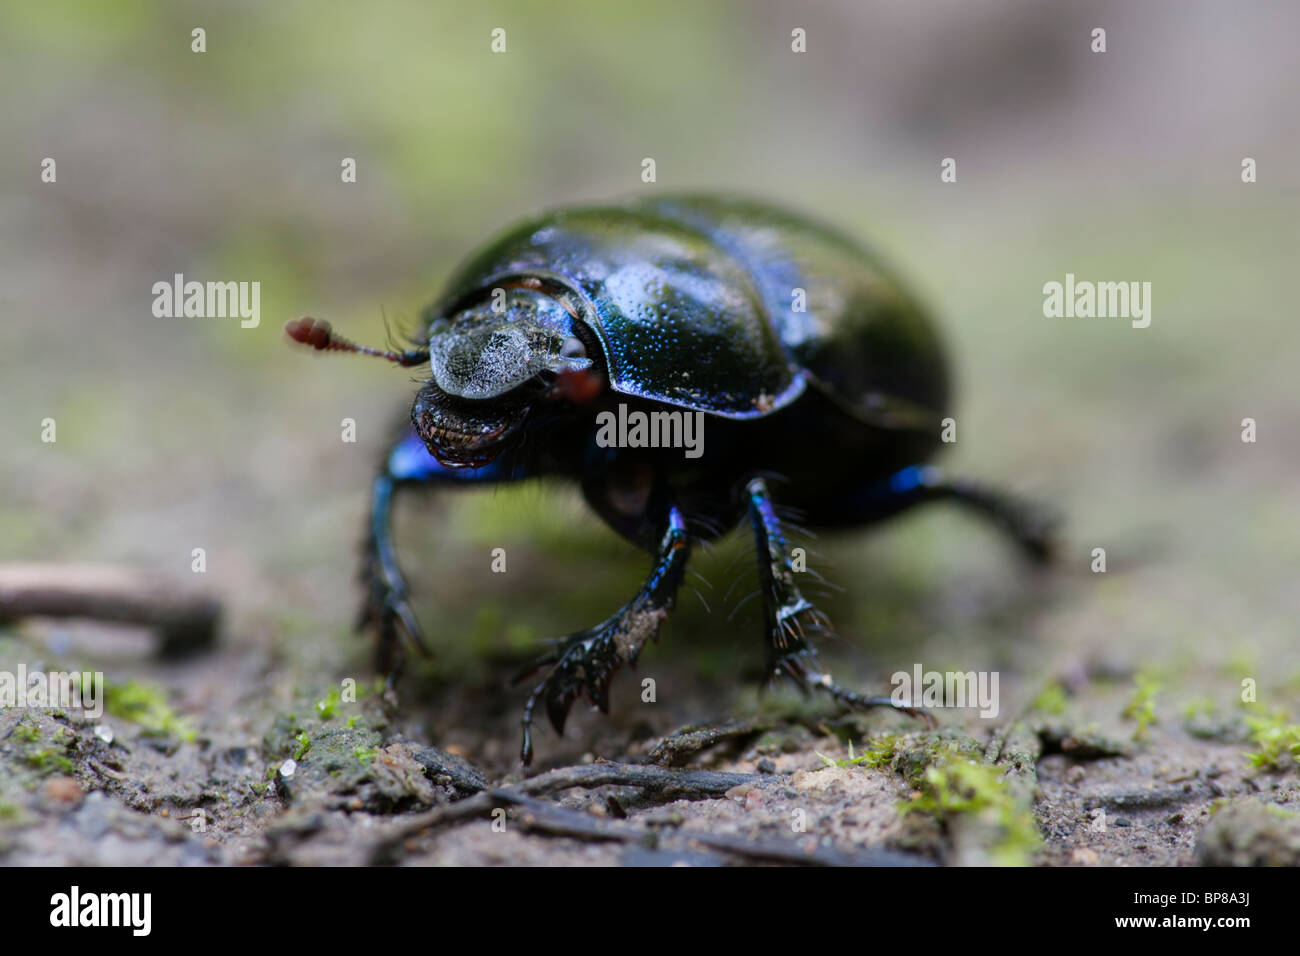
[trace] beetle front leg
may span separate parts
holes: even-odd
[[[387,676],[390,687],[396,681],[402,661],[399,625],[414,645],[426,656],[429,652],[417,619],[409,603],[409,591],[397,560],[392,538],[391,517],[393,496],[401,489],[446,484],[478,484],[512,480],[520,476],[506,473],[497,466],[455,469],[444,466],[430,455],[422,440],[413,432],[407,432],[390,450],[382,472],[373,483],[371,511],[364,548],[363,575],[367,591],[358,618],[357,629],[372,627],[377,631],[377,668]]]
[[[673,606],[691,549],[683,515],[672,505],[658,546],[655,566],[636,596],[614,615],[594,627],[557,642],[555,650],[536,661],[514,679],[517,684],[543,667],[550,667],[544,679],[532,690],[524,709],[521,761],[530,765],[533,754],[531,730],[535,707],[543,701],[554,729],[561,734],[569,711],[576,698],[585,697],[605,714],[609,710],[609,683],[624,664],[634,664],[647,640],[658,637],[659,628]]]
[[[932,720],[923,710],[894,702],[891,697],[867,697],[839,686],[821,665],[810,639],[813,633],[830,633],[830,621],[802,595],[795,581],[791,555],[765,481],[757,477],[747,484],[748,510],[755,536],[766,631],[767,671],[769,680],[788,675],[804,692],[813,689],[827,693],[841,703],[853,708],[887,707]]]
[[[408,600],[409,592],[397,561],[392,541],[391,514],[392,497],[395,490],[408,484],[395,478],[391,471],[387,470],[374,480],[372,488],[372,505],[364,551],[363,576],[367,590],[356,624],[358,631],[374,627],[377,633],[376,662],[378,669],[386,675],[390,687],[396,682],[401,660],[398,621],[421,653],[428,655],[429,651]]]

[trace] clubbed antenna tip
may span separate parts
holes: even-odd
[[[330,350],[377,356],[403,366],[419,365],[428,360],[429,356],[427,349],[417,349],[401,352],[360,345],[334,332],[329,322],[308,317],[287,321],[284,328],[286,334],[295,341],[317,350]]]

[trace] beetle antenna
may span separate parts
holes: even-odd
[[[318,350],[333,350],[381,357],[404,367],[419,365],[429,360],[428,349],[415,349],[404,351],[386,350],[361,345],[335,333],[327,321],[304,317],[286,323],[284,329],[287,335],[295,341]]]

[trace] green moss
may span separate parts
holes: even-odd
[[[936,820],[941,826],[950,827],[960,818],[973,817],[990,832],[989,860],[999,865],[1026,865],[1042,843],[1031,811],[1019,802],[1006,782],[1002,768],[983,762],[983,746],[973,738],[953,729],[938,732],[914,735],[878,735],[868,739],[865,751],[857,752],[850,741],[847,758],[837,760],[818,754],[826,765],[838,767],[863,766],[877,769],[891,768],[909,780],[920,793],[899,805],[900,812],[924,814]]]
[[[46,747],[25,752],[21,757],[22,761],[32,768],[44,773],[50,773],[57,772],[70,775],[74,770],[74,765],[67,755],[53,747]]]
[[[15,759],[42,774],[62,773],[71,775],[75,768],[71,757],[75,752],[78,742],[76,733],[61,725],[56,725],[47,738],[35,716],[24,716],[15,726],[8,739],[23,746]]]
[[[997,865],[1026,865],[1041,844],[1041,837],[1031,813],[1014,799],[999,768],[957,753],[948,753],[924,769],[918,782],[919,795],[899,805],[902,813],[923,813],[946,825],[965,815],[975,815],[981,822],[993,826],[998,836],[989,851],[991,861]]]
[[[893,735],[882,735],[868,740],[866,750],[859,754],[855,754],[852,741],[848,741],[848,757],[836,760],[817,752],[817,756],[828,766],[840,767],[863,766],[874,769],[886,768],[892,765],[898,752],[898,738]]]
[[[323,699],[316,701],[314,708],[316,714],[322,722],[327,722],[335,717],[340,715],[345,704],[357,703],[372,695],[381,694],[384,689],[384,678],[380,675],[372,682],[355,682],[355,700],[344,701],[341,688],[337,686],[331,688]]]
[[[1068,696],[1063,686],[1058,681],[1051,681],[1043,688],[1031,704],[1031,710],[1053,715],[1060,715],[1065,711],[1068,701]]]
[[[934,765],[941,764],[955,757],[962,757],[972,760],[982,760],[984,749],[983,745],[968,735],[954,729],[945,729],[937,732],[899,738],[893,765],[895,769],[914,785],[918,785],[927,769]]]
[[[311,749],[311,740],[308,734],[304,731],[297,735],[298,746],[293,755],[294,761],[299,761],[303,759]]]
[[[1250,728],[1251,741],[1256,747],[1256,751],[1245,754],[1248,760],[1255,768],[1276,771],[1284,771],[1295,767],[1300,761],[1300,724],[1288,723],[1286,713],[1277,711],[1266,717],[1247,717],[1247,723]]]
[[[1136,678],[1134,692],[1122,713],[1123,719],[1137,720],[1137,726],[1133,734],[1133,741],[1143,740],[1149,727],[1157,721],[1154,706],[1156,694],[1161,688],[1160,682],[1148,675],[1139,674]]]
[[[315,706],[317,714],[322,721],[328,721],[339,714],[339,708],[342,702],[340,691],[336,688],[332,688],[324,699],[317,701]]]
[[[30,743],[35,743],[39,741],[41,736],[39,728],[33,725],[24,722],[17,725],[14,730],[12,736],[17,742]]]
[[[358,746],[352,750],[353,757],[363,764],[368,765],[375,757],[379,751],[379,747],[374,747]]]
[[[177,714],[168,703],[165,690],[156,685],[135,681],[128,681],[124,683],[110,683],[105,686],[105,707],[108,713],[138,725],[146,736],[176,737],[187,742],[193,742],[196,738],[196,733],[187,719]]]

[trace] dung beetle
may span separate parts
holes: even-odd
[[[305,317],[285,325],[290,338],[316,348],[379,355],[404,367],[429,365],[430,375],[416,394],[408,427],[392,447],[374,484],[364,572],[370,584],[360,624],[377,630],[381,669],[394,674],[402,630],[421,650],[424,646],[392,544],[389,513],[396,490],[421,485],[479,485],[547,476],[575,482],[604,523],[654,556],[653,568],[634,597],[606,620],[561,640],[515,680],[544,672],[524,705],[522,760],[532,761],[532,716],[540,701],[558,733],[579,696],[608,713],[610,680],[624,664],[634,663],[672,608],[693,544],[717,538],[747,519],[756,541],[768,680],[785,675],[848,706],[917,709],[839,687],[819,662],[811,639],[830,623],[802,594],[778,508],[797,513],[811,530],[875,523],[925,501],[950,500],[971,506],[1007,531],[1029,557],[1043,561],[1051,548],[1051,521],[1036,509],[980,484],[950,478],[926,461],[938,450],[949,398],[948,361],[925,312],[869,252],[831,227],[757,201],[711,196],[682,196],[552,211],[511,229],[461,265],[442,297],[422,314],[413,349],[395,352],[360,346],[335,334],[327,323]],[[679,447],[692,419],[703,426],[695,452]],[[666,441],[647,441],[646,425]]]

